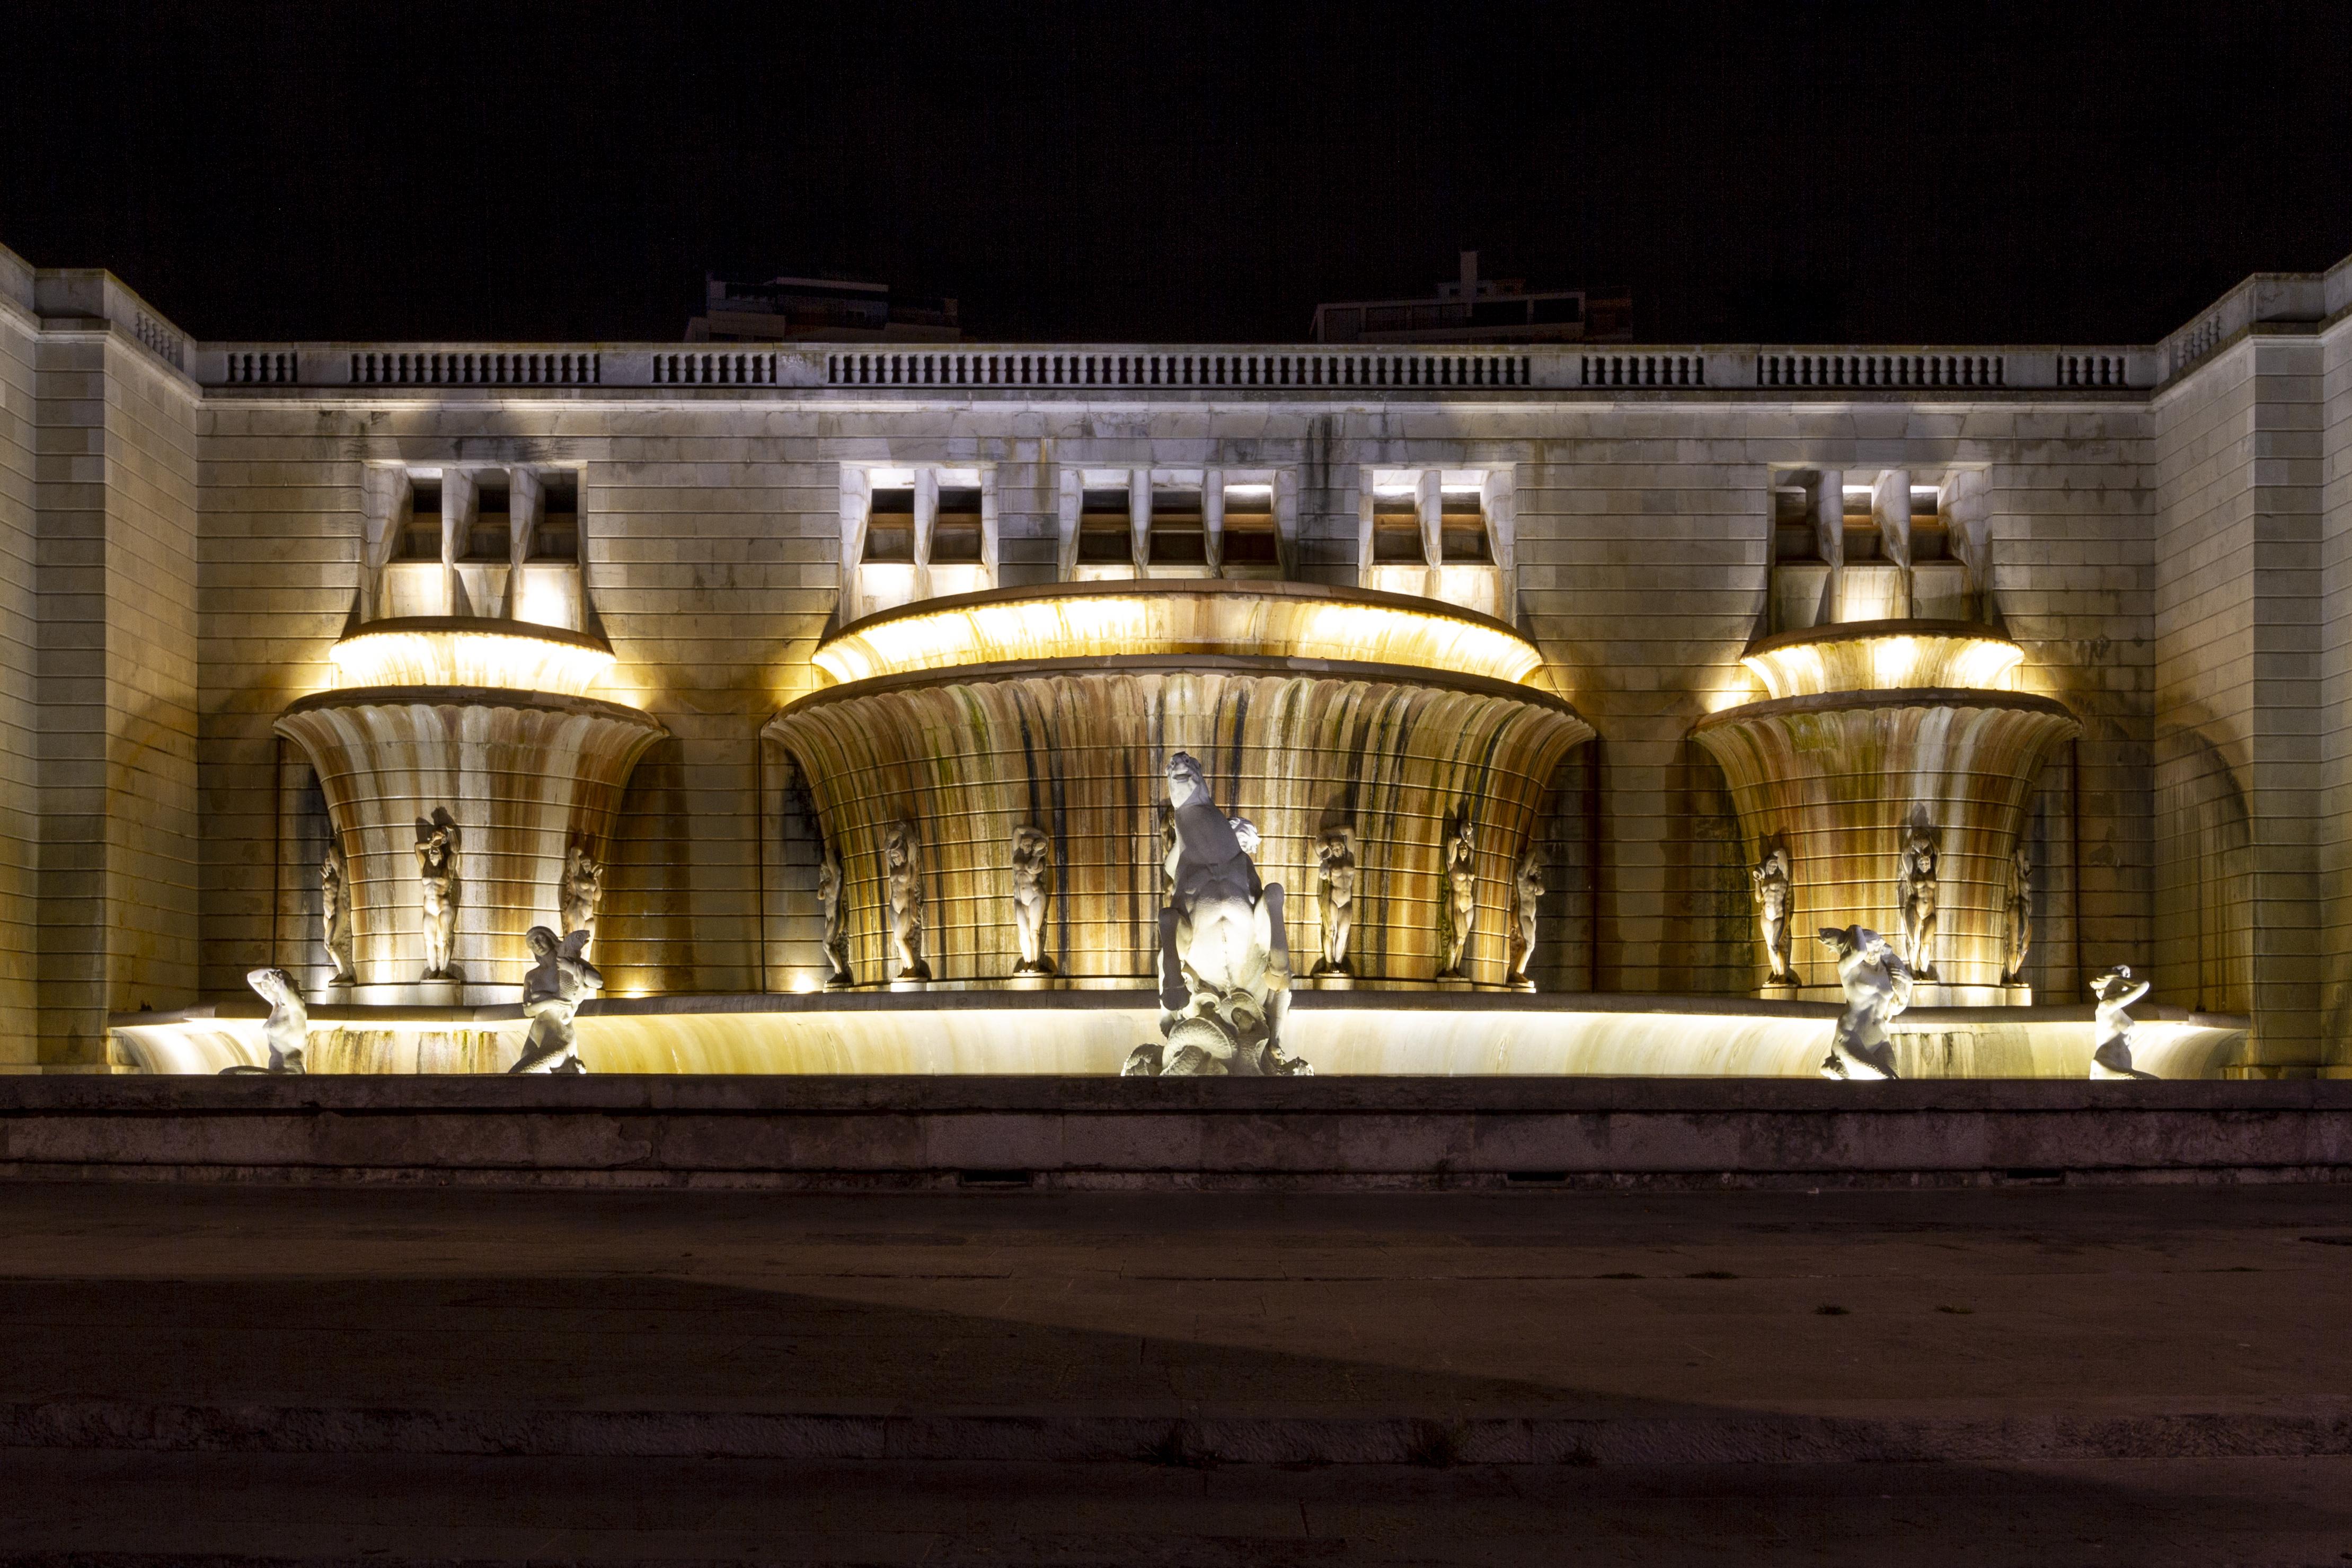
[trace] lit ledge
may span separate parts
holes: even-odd
[[[519,622],[453,618],[405,618],[368,622],[343,638],[331,652],[340,689],[449,686],[525,691],[585,697],[614,664],[614,654],[602,637]]]
[[[1845,623],[1778,634],[1751,643],[1741,662],[1762,681],[1771,699],[1853,692],[1930,688],[2011,692],[2024,653],[2017,644],[1986,626],[1966,622],[1907,620]]]
[[[1203,654],[1297,659],[1433,670],[1525,685],[1542,664],[1538,648],[1501,621],[1404,595],[1286,582],[1195,580],[1062,584],[934,599],[865,618],[844,628],[818,648],[814,661],[838,683],[929,670],[1061,659]]]

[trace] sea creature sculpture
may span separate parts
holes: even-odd
[[[2096,1001],[2095,1015],[2095,1046],[2089,1071],[2090,1079],[2157,1081],[2158,1075],[2137,1069],[2134,1064],[2133,1040],[2135,1022],[2125,1009],[2146,995],[2152,984],[2145,978],[2134,978],[2128,965],[2118,965],[2100,975],[2091,987]]]
[[[1880,933],[1857,925],[1842,928],[1821,928],[1817,939],[1834,954],[1844,997],[1844,1010],[1835,1026],[1830,1051],[1820,1068],[1822,1076],[1834,1079],[1893,1079],[1897,1077],[1886,1026],[1909,1006],[1915,979],[1906,964]]]
[[[1279,883],[1263,883],[1248,852],[1258,838],[1247,819],[1227,817],[1216,808],[1198,761],[1181,751],[1169,759],[1166,772],[1175,841],[1164,869],[1173,890],[1161,914],[1159,971],[1163,1042],[1138,1047],[1122,1071],[1130,1075],[1303,1075],[1312,1071],[1307,1063],[1283,1055],[1278,1045],[1292,977]]]
[[[521,1008],[531,1021],[519,1061],[509,1070],[511,1074],[584,1073],[587,1070],[577,1051],[574,1019],[578,1006],[603,986],[603,976],[584,956],[589,933],[577,928],[560,940],[546,926],[532,926],[526,939],[537,962],[526,975],[522,988]]]
[[[281,967],[259,967],[249,971],[246,978],[249,987],[271,1006],[263,1028],[263,1041],[268,1054],[267,1066],[235,1065],[223,1070],[222,1075],[300,1075],[305,1073],[304,1055],[307,1035],[308,1009],[297,988],[296,977]]]

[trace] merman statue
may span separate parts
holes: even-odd
[[[1306,1063],[1282,1055],[1279,1041],[1292,977],[1279,883],[1263,883],[1249,854],[1258,837],[1253,825],[1217,810],[1197,760],[1180,751],[1170,758],[1166,770],[1174,845],[1163,867],[1172,892],[1161,913],[1159,970],[1163,1044],[1139,1046],[1123,1071],[1129,1075],[1303,1075],[1311,1071]]]
[[[1835,1079],[1890,1080],[1897,1077],[1886,1026],[1909,1006],[1915,981],[1910,969],[1880,933],[1857,925],[1818,930],[1818,940],[1834,954],[1845,1000],[1843,1012],[1835,1026],[1831,1049],[1821,1067],[1822,1076]]]
[[[247,972],[247,984],[271,1006],[263,1028],[263,1041],[268,1055],[267,1066],[237,1065],[224,1069],[221,1075],[300,1075],[305,1073],[304,1054],[307,1037],[307,1007],[298,992],[294,977],[282,967],[259,967]]]

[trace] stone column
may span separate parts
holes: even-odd
[[[1212,578],[1221,576],[1224,509],[1223,475],[1221,470],[1208,469],[1202,475],[1202,507],[1205,554],[1208,573]]]
[[[444,470],[442,481],[441,553],[443,587],[440,612],[443,615],[469,616],[476,611],[467,603],[456,566],[474,517],[476,484],[472,472],[450,466]]]
[[[544,489],[536,471],[519,467],[509,473],[509,569],[500,610],[502,619],[520,620],[525,572],[533,534],[543,512]]]
[[[841,478],[840,508],[842,551],[837,622],[845,624],[858,618],[864,612],[860,570],[871,502],[871,475],[863,468],[844,466]]]
[[[936,469],[919,468],[914,471],[913,492],[913,597],[919,600],[931,597],[929,565],[939,503],[939,482]]]
[[[1873,488],[1873,517],[1880,534],[1882,557],[1902,572],[1897,600],[1899,616],[1909,617],[1914,602],[1910,579],[1911,475],[1907,469],[1892,469],[1882,472]]]
[[[1424,591],[1431,598],[1438,597],[1441,591],[1440,565],[1443,559],[1442,538],[1443,477],[1441,471],[1432,469],[1420,472],[1416,482],[1416,509],[1423,549],[1426,572]]]

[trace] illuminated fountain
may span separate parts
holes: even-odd
[[[1501,622],[1402,596],[1291,583],[1143,580],[1024,589],[929,601],[854,622],[818,649],[815,662],[840,684],[793,703],[766,727],[808,780],[829,853],[840,865],[842,931],[851,980],[865,987],[907,978],[894,936],[892,884],[912,843],[922,885],[921,959],[932,985],[1001,986],[1021,969],[1013,845],[1024,828],[1049,841],[1054,885],[1045,914],[1045,952],[1063,983],[1129,988],[1151,983],[1165,890],[1164,772],[1171,754],[1191,752],[1216,797],[1256,830],[1258,872],[1291,890],[1285,925],[1303,977],[1326,940],[1315,897],[1329,836],[1346,831],[1354,858],[1350,923],[1342,984],[1436,987],[1457,883],[1467,900],[1471,935],[1454,986],[1504,990],[1511,978],[1515,870],[1541,832],[1549,783],[1564,753],[1593,733],[1568,704],[1536,684],[1540,654]]]
[[[599,636],[517,622],[410,618],[363,623],[334,647],[337,686],[296,702],[277,723],[316,769],[345,864],[359,984],[335,998],[357,1001],[509,1001],[532,961],[524,937],[533,925],[554,925],[567,853],[576,846],[601,861],[630,770],[664,728],[646,713],[589,695],[614,659]],[[419,824],[438,820],[453,825],[457,856],[451,980],[427,980],[427,926],[420,894]]]
[[[1723,767],[1746,838],[1759,862],[1778,846],[1788,853],[1798,952],[1810,952],[1815,929],[1859,925],[1887,934],[1921,975],[1920,1002],[1980,1006],[2031,999],[2008,974],[2012,864],[2038,775],[2053,750],[2079,727],[2062,704],[2013,689],[2022,650],[1988,626],[1964,622],[1906,620],[1836,624],[1781,633],[1751,644],[1743,661],[1766,686],[1767,698],[1706,716],[1693,734]],[[1934,922],[1926,931],[1930,966],[1916,963],[1916,906],[1923,888]],[[1826,976],[1799,994],[1824,999],[1839,994]]]

